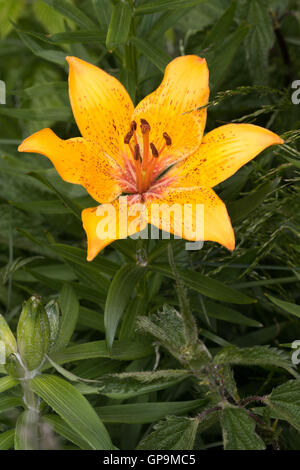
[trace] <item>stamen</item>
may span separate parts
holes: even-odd
[[[145,134],[150,132],[151,128],[149,123],[145,119],[141,119],[141,126],[140,124],[142,134]]]
[[[153,143],[151,141],[150,145],[153,157],[156,158],[158,158],[159,154],[159,153],[157,149]]]
[[[167,147],[168,145],[169,147],[172,143],[171,137],[165,132],[163,134],[163,138],[165,139]]]
[[[142,168],[145,172],[147,168],[148,167],[149,151],[149,135],[151,127],[150,127],[149,123],[145,119],[141,119],[141,123],[140,126],[143,138],[143,151]]]
[[[141,160],[141,157],[140,148],[138,144],[135,144],[134,151],[134,158],[136,161]]]
[[[124,142],[125,144],[129,144],[131,139],[133,136],[133,132],[132,130],[128,132],[124,138]]]
[[[136,131],[137,127],[137,123],[134,121],[132,121],[130,127],[130,128],[132,132]]]

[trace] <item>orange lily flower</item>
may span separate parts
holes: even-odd
[[[204,205],[204,227],[202,239],[217,242],[231,250],[235,248],[235,237],[225,204],[221,201],[212,188],[227,178],[269,146],[284,143],[280,137],[267,129],[252,124],[229,124],[219,127],[203,136],[207,113],[206,106],[209,96],[209,72],[205,59],[190,55],[176,58],[167,65],[161,85],[152,93],[143,99],[135,109],[127,92],[119,81],[99,68],[75,57],[66,57],[70,67],[69,78],[69,91],[72,110],[82,136],[63,141],[49,129],[44,129],[27,138],[19,147],[19,151],[43,154],[49,158],[62,178],[67,182],[81,184],[101,206],[83,210],[82,219],[88,242],[88,261],[92,260],[104,247],[116,239],[125,237],[142,230],[150,223],[159,228],[164,228],[163,214],[159,212],[149,220],[148,214],[154,204],[170,208],[173,204],[188,205],[191,223],[185,225],[182,233],[182,223],[173,216],[170,221],[169,232],[195,242],[196,205]],[[116,235],[100,239],[96,229],[105,216],[101,208],[106,207],[109,202],[117,210]],[[134,223],[136,214],[134,208],[138,204],[148,210],[140,212],[138,223]],[[128,195],[126,208],[122,209],[120,195]]]

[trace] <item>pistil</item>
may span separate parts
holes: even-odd
[[[142,193],[143,191],[143,179],[141,163],[141,157],[140,148],[138,144],[135,144],[134,151],[134,157],[136,169],[136,179],[137,189],[139,193]]]
[[[165,142],[162,146],[159,151],[153,142],[150,142],[150,132],[151,128],[149,123],[145,119],[141,119],[140,124],[143,142],[143,150],[141,155],[141,149],[138,140],[136,131],[137,129],[137,125],[135,121],[132,121],[130,125],[130,130],[124,138],[124,143],[128,145],[134,161],[136,182],[136,191],[141,194],[147,192],[153,183],[153,177],[157,165],[158,159],[166,147],[170,146],[172,143],[170,136],[164,131],[163,136]],[[134,144],[131,144],[132,137],[134,140]]]

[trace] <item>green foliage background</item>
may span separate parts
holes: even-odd
[[[0,105],[0,252],[2,270],[0,289],[0,310],[14,332],[16,328],[23,302],[35,293],[41,296],[47,312],[58,303],[62,314],[58,338],[36,375],[20,382],[16,367],[17,356],[10,357],[10,365],[0,365],[0,449],[78,449],[209,449],[262,449],[267,448],[300,449],[300,387],[297,369],[291,362],[291,343],[300,338],[299,284],[300,280],[299,243],[300,213],[299,186],[300,148],[300,107],[291,102],[292,82],[300,78],[300,6],[298,0],[127,0],[0,0],[0,79],[6,83],[6,104]],[[211,79],[211,98],[207,131],[227,122],[252,122],[271,129],[285,138],[285,145],[268,150],[215,189],[228,206],[237,239],[237,248],[232,254],[216,244],[207,242],[201,251],[185,251],[184,241],[149,241],[148,245],[132,240],[116,241],[91,263],[86,262],[86,242],[80,219],[80,211],[94,203],[81,187],[64,183],[46,158],[18,153],[16,148],[23,138],[44,127],[51,127],[62,139],[79,135],[68,102],[66,55],[74,55],[98,65],[121,80],[136,103],[159,84],[165,66],[172,58],[182,54],[197,54],[207,58]],[[20,337],[18,328],[19,349],[37,340],[42,330],[33,330]],[[43,340],[33,345],[40,354]]]

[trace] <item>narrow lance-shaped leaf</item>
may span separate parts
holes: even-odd
[[[130,37],[130,41],[138,50],[141,53],[151,61],[159,70],[163,72],[167,64],[171,59],[169,55],[164,52],[156,46],[151,42],[146,40],[139,37]]]
[[[154,1],[146,2],[140,5],[136,9],[136,14],[141,15],[155,13],[160,12],[166,10],[179,9],[190,8],[199,4],[206,2],[208,0],[158,0]]]
[[[102,450],[108,450],[113,449],[113,445],[107,432],[103,424],[88,401],[70,384],[63,379],[49,375],[40,375],[31,380],[30,386],[34,392],[38,395],[65,420],[68,425],[76,431],[93,449]]]
[[[104,314],[104,319],[108,348],[111,349],[115,336],[119,321],[122,315],[136,285],[145,273],[145,268],[137,265],[129,265],[129,264],[121,267],[114,277],[110,286],[107,297]]]
[[[128,38],[129,34],[132,16],[132,8],[130,3],[126,0],[120,0],[114,5],[110,22],[108,29],[106,40],[106,46],[108,50],[112,50],[117,47],[125,44]]]
[[[197,400],[176,402],[160,402],[129,404],[106,406],[96,408],[97,412],[103,421],[109,423],[116,423],[141,424],[154,422],[164,418],[169,415],[183,415],[196,409],[202,407],[207,403],[207,399],[201,399]]]
[[[58,336],[55,344],[53,348],[56,351],[66,346],[69,342],[76,326],[77,321],[79,313],[79,304],[76,295],[74,291],[71,286],[66,283],[61,292],[59,299],[59,303],[61,310],[62,314],[60,327]]]
[[[94,29],[96,25],[82,10],[77,7],[72,3],[66,0],[42,0],[47,4],[63,15],[64,17],[69,19],[82,28],[90,29]]]

